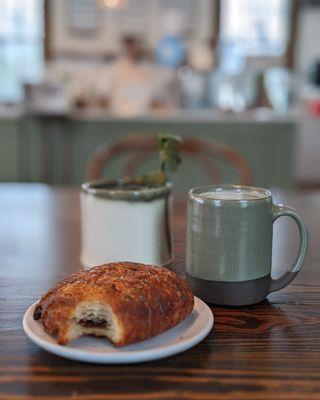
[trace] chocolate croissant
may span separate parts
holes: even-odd
[[[103,265],[74,273],[51,289],[41,298],[34,311],[34,319],[40,320],[48,333],[56,336],[59,344],[66,345],[69,341],[84,335],[106,336],[115,346],[122,346],[141,341],[159,334],[175,326],[184,319],[192,312],[194,304],[194,297],[186,282],[181,278],[166,268],[128,262],[117,262]]]

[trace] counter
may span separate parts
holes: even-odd
[[[94,150],[101,144],[111,145],[128,134],[133,133],[157,134],[159,132],[167,132],[180,135],[219,140],[237,150],[246,157],[253,170],[255,185],[267,187],[275,186],[290,187],[294,182],[293,170],[294,159],[296,120],[292,117],[283,118],[265,114],[261,115],[250,113],[238,116],[208,112],[192,112],[186,111],[169,115],[155,114],[151,116],[130,118],[119,118],[91,111],[58,116],[50,115],[29,115],[23,114],[7,118],[0,114],[0,181],[42,182],[60,184],[78,184],[84,180],[86,166]],[[211,182],[203,170],[190,159],[185,159],[180,170],[172,179],[178,191],[184,191],[193,186]],[[121,176],[121,160],[117,160],[105,173],[111,178]],[[226,167],[221,164],[223,180],[227,182],[236,182],[236,175]],[[155,168],[158,162],[154,157],[140,172],[148,168]]]

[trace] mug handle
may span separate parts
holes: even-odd
[[[277,279],[271,279],[271,283],[269,289],[268,294],[279,290],[287,286],[296,276],[300,270],[302,263],[307,251],[308,245],[308,232],[306,226],[301,218],[295,211],[293,208],[281,204],[279,205],[273,205],[272,211],[273,223],[280,217],[284,216],[288,216],[294,219],[297,224],[298,224],[300,237],[300,243],[298,255],[288,271],[285,272],[282,276]]]

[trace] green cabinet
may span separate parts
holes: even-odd
[[[241,153],[248,160],[253,172],[255,185],[267,187],[275,186],[284,187],[292,187],[294,183],[293,169],[294,161],[295,123],[289,122],[206,122],[158,121],[144,121],[134,120],[129,122],[116,119],[107,121],[92,121],[88,120],[74,121],[70,124],[72,139],[74,146],[73,172],[74,182],[79,183],[84,180],[85,167],[88,163],[93,152],[97,147],[104,144],[111,145],[118,140],[131,133],[140,134],[155,134],[159,132],[168,132],[181,135],[218,140],[230,146]],[[179,171],[172,179],[177,189],[185,191],[189,187],[210,183],[210,179],[200,166],[190,159],[185,157]],[[111,178],[121,176],[121,160],[112,164],[105,172]],[[223,181],[233,182],[236,178],[231,170],[222,164],[221,168]],[[153,156],[140,171],[154,167],[157,161]]]
[[[19,124],[17,119],[11,118],[5,119],[0,119],[0,181],[4,182],[17,181],[23,179],[21,172],[22,168],[21,167],[20,150],[21,145],[20,140]]]
[[[0,120],[0,181],[43,182],[57,184],[80,184],[85,178],[85,169],[95,149],[102,144],[111,145],[130,133],[141,134],[157,134],[157,132],[168,132],[181,135],[219,140],[239,151],[248,160],[253,172],[255,185],[267,187],[275,186],[282,187],[291,187],[294,183],[295,122],[289,121],[271,121],[265,122],[251,121],[187,119],[181,118],[145,118],[128,120],[117,118],[80,118],[25,116],[17,119]],[[195,164],[194,160],[185,158],[180,169],[173,179],[176,189],[183,192],[190,187],[210,183],[210,180],[201,166]],[[107,177],[114,178],[122,175],[123,159],[114,161],[105,172]],[[222,165],[222,179],[226,182],[235,182],[235,176],[229,168]],[[154,168],[157,163],[156,157],[151,157],[138,173],[148,168]]]

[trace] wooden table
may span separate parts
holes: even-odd
[[[202,343],[186,352],[160,361],[128,366],[102,366],[73,362],[47,353],[30,342],[22,330],[21,319],[26,308],[59,279],[78,268],[80,242],[78,190],[71,188],[54,188],[42,185],[14,185],[0,185],[0,399],[65,399],[69,397],[89,400],[112,399],[212,399],[320,399],[320,193],[292,193],[277,192],[275,197],[295,207],[308,224],[310,235],[310,248],[301,273],[290,287],[270,296],[269,302],[242,309],[214,308],[215,324],[213,331]],[[295,256],[297,235],[293,223],[276,223],[275,274]],[[175,232],[176,270],[183,271],[185,246],[185,201],[179,197],[176,206],[176,213],[174,222]]]

